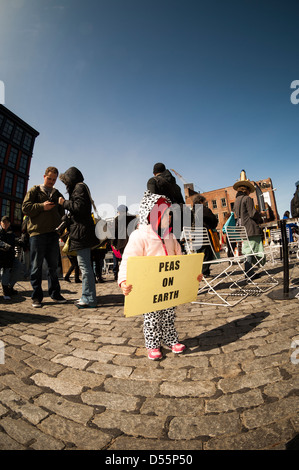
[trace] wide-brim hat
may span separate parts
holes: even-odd
[[[245,170],[242,170],[240,176],[240,180],[236,182],[233,186],[233,188],[236,192],[242,186],[244,186],[248,188],[251,194],[252,193],[255,191],[255,187],[246,177],[246,175]]]

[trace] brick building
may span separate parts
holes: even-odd
[[[7,215],[10,219],[12,224],[16,229],[20,228],[22,218],[21,205],[27,190],[31,160],[32,157],[35,140],[39,133],[25,122],[1,104],[0,106],[0,217]]]
[[[201,193],[206,199],[208,206],[217,217],[218,219],[218,224],[217,229],[221,229],[224,223],[226,214],[230,214],[233,209],[235,200],[236,192],[233,188],[233,186],[223,188]],[[268,203],[274,214],[275,220],[279,219],[274,191],[271,178],[267,178],[256,182],[259,186],[263,194],[265,203]],[[194,184],[184,184],[185,200],[187,204],[191,204],[193,197],[198,193],[194,191]],[[256,191],[250,195],[253,199],[256,206],[259,206],[258,200]],[[255,184],[252,180],[251,184]]]

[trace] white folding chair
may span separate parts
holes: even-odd
[[[104,271],[107,276],[109,273],[109,269],[111,268],[112,270],[113,266],[113,253],[112,251],[108,251],[105,255],[104,262]]]
[[[210,278],[203,276],[203,287],[199,287],[198,296],[198,300],[193,303],[233,307],[246,298],[248,294],[236,281],[233,277],[233,273],[237,277],[238,266],[234,263],[236,259],[227,257],[223,258],[217,256],[211,243],[207,229],[204,227],[197,228],[187,227],[183,227],[181,240],[184,240],[187,254],[195,253],[205,246],[209,246],[214,256],[214,260],[204,261],[204,264],[217,268],[218,273]],[[241,256],[240,261],[245,260],[245,256]],[[228,286],[225,281],[229,282]]]
[[[256,253],[252,250],[245,226],[236,226],[234,227],[227,227],[226,232],[230,246],[232,247],[232,244],[238,243],[242,244],[242,250],[245,243],[248,252],[245,256],[245,259],[250,256],[252,260],[252,267],[249,272],[245,272],[245,267],[242,267],[239,257],[236,258],[236,261],[243,272],[243,279],[249,282],[254,289],[253,293],[264,293],[277,286],[278,280],[268,273],[264,266],[266,259],[265,251],[261,251]],[[263,276],[256,283],[257,275]],[[238,282],[242,280],[240,278]]]

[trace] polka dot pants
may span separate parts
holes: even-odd
[[[145,340],[145,347],[148,349],[155,349],[160,347],[163,342],[166,346],[171,346],[178,343],[178,336],[174,325],[175,319],[175,308],[168,308],[163,310],[152,312],[144,314],[144,323],[143,328]]]

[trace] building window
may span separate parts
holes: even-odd
[[[17,144],[18,145],[20,145],[22,138],[23,134],[23,130],[18,125],[15,130],[13,138],[13,142]]]
[[[6,193],[11,194],[13,185],[13,179],[14,175],[12,173],[8,172],[6,172],[6,174],[4,182],[4,187],[3,192]]]
[[[1,127],[1,126],[4,120],[4,117],[1,113],[0,116],[0,129]]]
[[[1,217],[6,216],[10,217],[10,201],[5,199],[4,199],[2,200],[2,204]]]
[[[17,149],[13,148],[11,148],[8,160],[8,166],[15,169],[16,167],[17,160],[18,156],[18,152]]]
[[[21,199],[25,198],[24,197],[24,191],[25,183],[24,179],[19,177],[17,180],[16,189],[16,191],[15,196]]]
[[[227,207],[226,199],[224,197],[223,199],[222,197],[221,202],[222,207]]]
[[[2,135],[10,139],[13,128],[13,122],[8,120],[6,120],[2,133]]]
[[[25,150],[30,151],[32,143],[32,136],[30,134],[26,133],[25,136],[24,140],[23,147]]]
[[[21,205],[20,203],[16,203],[15,205],[14,212],[14,224],[20,224],[22,220],[22,216]]]
[[[19,171],[26,174],[28,161],[28,156],[26,154],[22,153],[20,160],[19,167]]]
[[[1,141],[0,142],[0,162],[4,162],[6,156],[7,148],[7,144],[5,142]]]
[[[217,201],[216,200],[212,200],[212,207],[213,209],[217,209]]]

